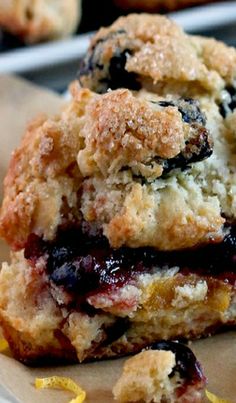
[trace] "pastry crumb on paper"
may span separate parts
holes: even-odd
[[[153,345],[150,350],[145,350],[126,361],[123,368],[123,372],[113,389],[113,397],[120,402],[157,402],[184,403],[188,402],[201,403],[203,400],[203,395],[206,384],[206,378],[200,365],[196,358],[190,349],[186,346],[177,342],[161,342]]]

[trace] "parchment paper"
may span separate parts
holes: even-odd
[[[67,403],[72,396],[68,393],[54,390],[35,390],[34,385],[34,377],[43,377],[53,375],[69,376],[79,383],[86,390],[88,398],[85,402],[108,403],[113,402],[111,390],[114,384],[120,375],[124,359],[104,361],[96,363],[50,368],[27,368],[13,359],[9,353],[0,354],[0,383],[12,393],[20,402],[29,403]],[[5,77],[0,77],[0,181],[4,176],[11,151],[17,146],[23,133],[27,122],[38,114],[44,112],[51,114],[59,111],[64,102],[59,96],[31,85],[24,81],[15,78]],[[236,330],[224,334],[220,334],[204,340],[193,342],[191,346],[203,366],[209,381],[208,389],[222,397],[236,403]],[[4,260],[7,256],[7,249],[2,242],[0,246],[0,259]]]

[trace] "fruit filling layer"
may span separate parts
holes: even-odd
[[[219,244],[209,244],[198,249],[172,252],[163,252],[150,248],[139,248],[135,249],[129,248],[112,249],[105,237],[83,225],[81,228],[73,228],[59,231],[56,239],[52,242],[47,242],[35,234],[31,234],[28,239],[25,250],[25,257],[33,267],[39,260],[42,262],[51,282],[58,286],[62,286],[65,291],[81,296],[93,293],[102,292],[121,287],[136,280],[137,275],[144,273],[154,273],[156,268],[179,267],[179,272],[184,275],[191,273],[196,273],[202,276],[209,276],[218,278],[233,285],[236,283],[236,228],[232,227],[225,237],[223,242]]]

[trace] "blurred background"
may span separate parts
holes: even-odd
[[[165,13],[182,25],[185,30],[193,34],[212,36],[225,41],[228,45],[236,46],[236,1],[179,0],[69,0],[41,0],[33,1],[18,0],[14,3],[10,0],[0,0],[0,74],[15,73],[31,81],[61,93],[65,92],[69,83],[75,78],[80,62],[88,46],[92,33],[100,27],[108,25],[121,15],[125,15],[130,12],[154,12]],[[18,3],[17,9],[12,4]]]

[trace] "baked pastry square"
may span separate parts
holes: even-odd
[[[39,363],[49,359],[58,360],[80,361],[118,356],[137,351],[156,341],[183,338],[192,339],[210,334],[226,325],[235,325],[235,252],[236,248],[235,209],[236,197],[235,150],[236,119],[235,100],[236,51],[216,41],[186,35],[174,23],[160,16],[135,15],[120,19],[113,27],[97,34],[85,62],[97,55],[106,65],[91,64],[87,73],[81,73],[81,81],[99,89],[102,95],[82,87],[76,81],[71,88],[73,98],[61,115],[52,119],[39,118],[30,125],[18,149],[13,153],[4,185],[4,195],[0,219],[0,232],[13,251],[11,264],[4,263],[0,275],[0,318],[4,333],[16,357],[26,363]],[[139,52],[148,44],[152,46],[150,30],[159,30],[159,40],[168,33],[170,40],[178,44],[178,50],[186,47],[192,51],[187,62],[197,66],[190,75],[185,64],[182,69],[174,63],[179,58],[173,47],[161,59],[159,78],[147,77],[152,90],[148,88],[141,72],[137,74],[139,91],[122,88],[106,91],[101,85],[107,85],[106,77],[116,46],[117,34],[106,34],[122,24],[130,28],[131,43],[139,43]],[[219,52],[210,64],[209,46]],[[169,56],[169,70],[164,74],[162,63],[167,64]],[[181,65],[186,60],[180,51]],[[146,42],[141,42],[137,35],[142,35]],[[122,44],[128,38],[123,32]]]
[[[20,37],[24,42],[31,43],[42,41],[55,39],[67,36],[76,30],[80,17],[80,0],[38,0],[34,1],[26,0],[2,0],[0,3],[0,27],[11,33]]]
[[[183,403],[190,402],[199,403],[203,402],[204,396],[204,390],[206,386],[206,379],[200,364],[190,349],[183,344],[169,341],[156,343],[145,350],[126,361],[124,365],[122,374],[113,388],[113,397],[120,402],[144,402]]]

